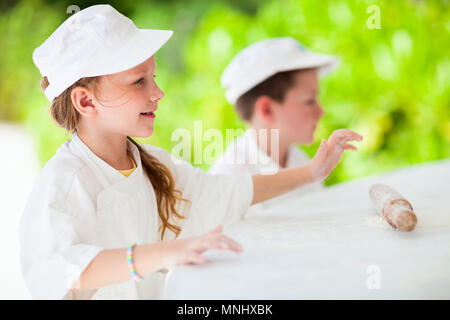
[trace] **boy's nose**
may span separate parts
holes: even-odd
[[[321,105],[319,103],[318,107],[319,113],[319,118],[321,118],[325,113],[325,112]]]

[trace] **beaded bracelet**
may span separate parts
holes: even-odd
[[[136,248],[136,243],[132,243],[127,249],[127,262],[130,269],[131,274],[133,279],[137,282],[139,282],[142,278],[137,272],[134,263],[134,258],[133,260],[134,250],[135,246]]]

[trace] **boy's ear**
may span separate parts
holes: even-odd
[[[72,89],[71,94],[71,100],[74,106],[79,113],[84,116],[91,117],[96,116],[98,112],[93,103],[91,97],[91,92],[86,88],[80,86]]]
[[[269,123],[273,123],[275,120],[275,115],[274,111],[275,105],[275,101],[271,98],[268,96],[263,95],[257,98],[255,102],[254,108],[254,114],[265,122]]]

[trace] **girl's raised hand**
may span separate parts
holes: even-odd
[[[201,236],[185,239],[174,240],[166,243],[168,252],[167,253],[168,258],[166,264],[168,268],[180,264],[205,264],[208,260],[200,254],[209,249],[227,250],[228,249],[235,252],[240,253],[242,252],[242,248],[240,244],[230,238],[222,233],[223,227],[219,224],[217,227]]]
[[[353,140],[360,141],[364,138],[356,132],[346,129],[340,129],[333,132],[327,141],[324,139],[322,140],[318,150],[313,158],[308,164],[313,182],[321,181],[328,177],[331,172],[332,172],[339,162],[345,149],[357,150],[356,146],[346,143]]]

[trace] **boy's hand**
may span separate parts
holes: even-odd
[[[353,140],[360,141],[364,138],[355,132],[347,129],[340,129],[333,132],[328,140],[323,139],[316,154],[310,161],[308,165],[311,174],[312,182],[321,181],[328,177],[331,172],[332,172],[339,162],[345,149],[358,150],[355,146],[346,143]]]
[[[167,251],[165,255],[167,259],[165,264],[168,269],[175,265],[182,264],[205,264],[208,260],[200,254],[209,249],[227,250],[228,249],[238,253],[242,252],[242,248],[240,244],[230,238],[222,233],[223,227],[219,224],[217,227],[201,236],[185,239],[174,240],[166,243],[166,247]]]

